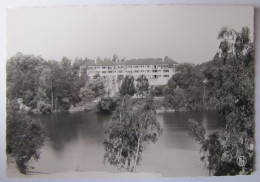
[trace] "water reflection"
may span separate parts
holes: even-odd
[[[49,139],[45,144],[41,151],[41,158],[38,163],[34,163],[35,171],[48,172],[54,172],[74,170],[87,171],[106,171],[115,172],[114,168],[108,165],[104,166],[103,162],[104,148],[103,149],[104,133],[103,124],[111,119],[111,115],[106,115],[93,112],[85,112],[71,113],[65,112],[63,113],[58,113],[46,116],[39,116],[40,120],[46,128]],[[188,135],[188,119],[194,119],[200,123],[205,128],[208,133],[215,131],[221,130],[224,126],[223,122],[224,120],[221,116],[214,112],[190,112],[184,113],[177,112],[171,113],[158,114],[157,117],[160,122],[163,129],[163,133],[156,144],[150,144],[146,146],[146,149],[143,153],[143,159],[141,165],[136,170],[140,172],[159,172],[165,176],[173,177],[180,176],[192,176],[207,175],[207,172],[199,158],[199,150],[200,146]]]
[[[66,145],[70,142],[74,142],[82,138],[90,138],[98,143],[102,143],[104,138],[103,125],[104,121],[110,120],[111,115],[101,115],[94,112],[85,112],[73,113],[63,112],[61,113],[57,113],[49,115],[39,116],[41,121],[46,128],[47,129],[47,133],[51,147],[58,152],[62,151]]]

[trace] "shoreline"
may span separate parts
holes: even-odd
[[[128,179],[153,178],[162,178],[162,176],[160,173],[156,173],[138,172],[137,173],[127,172],[114,173],[105,171],[70,171],[53,173],[49,173],[33,172],[35,171],[30,172],[26,175],[20,173],[17,169],[14,161],[10,161],[10,158],[6,163],[6,169],[5,174],[6,172],[6,178],[12,179],[17,178],[45,178],[60,178],[58,179],[65,178],[69,178],[76,179],[80,178],[85,179],[124,179],[122,178]]]

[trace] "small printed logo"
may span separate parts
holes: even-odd
[[[246,165],[247,161],[247,159],[243,156],[239,156],[237,159],[237,165],[241,167],[244,167]]]

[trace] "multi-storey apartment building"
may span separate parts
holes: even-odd
[[[95,75],[99,75],[106,79],[120,78],[119,77],[123,78],[128,75],[133,76],[136,80],[139,76],[144,75],[149,81],[149,85],[162,85],[166,84],[169,79],[176,73],[176,67],[178,63],[167,57],[163,59],[159,58],[155,59],[146,58],[148,59],[135,59],[127,61],[122,62],[102,61],[90,61],[80,67],[80,74],[85,70],[87,75],[92,79]]]

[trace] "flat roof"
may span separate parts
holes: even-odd
[[[124,65],[154,65],[169,64],[174,65],[172,64],[177,64],[179,63],[167,57],[163,59],[161,58],[151,58],[137,59],[133,59],[121,62],[114,62],[106,60],[106,61],[97,60],[96,62],[93,60],[91,60],[83,65],[87,66],[107,66]]]

